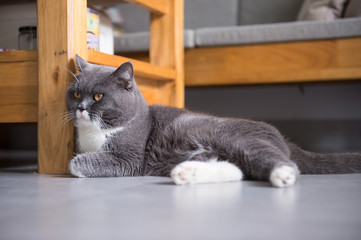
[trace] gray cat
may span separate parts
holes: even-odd
[[[286,187],[294,184],[300,174],[361,173],[361,153],[331,154],[318,154],[305,151],[285,139],[277,129],[265,123],[242,119],[222,118],[191,112],[184,109],[153,105],[148,106],[135,82],[133,66],[129,61],[116,68],[91,64],[77,56],[76,60],[80,71],[67,91],[67,101],[68,113],[76,128],[76,155],[69,164],[71,174],[78,177],[109,177],[132,176],[171,176],[175,184],[239,181],[243,178],[270,182],[274,187]]]

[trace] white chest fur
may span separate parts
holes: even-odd
[[[78,133],[77,131],[78,135],[77,138],[78,148],[81,153],[90,152],[99,152],[103,151],[103,146],[107,140],[111,135],[123,130],[123,127],[120,127],[111,129],[107,129],[105,130],[100,128],[97,124],[91,123],[83,123],[85,124],[80,123],[77,127]]]

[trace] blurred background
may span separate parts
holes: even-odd
[[[279,128],[284,135],[307,150],[318,152],[341,152],[356,151],[361,152],[361,79],[352,81],[327,81],[320,83],[298,83],[276,84],[241,85],[194,87],[185,86],[185,107],[191,110],[226,117],[240,117],[268,122]],[[312,17],[304,12],[305,2],[311,1],[296,0],[185,0],[185,51],[202,43],[193,36],[199,28],[227,27],[261,25],[279,26],[283,23],[307,21],[332,21],[345,17],[347,9],[343,8],[340,12],[334,13],[330,19],[329,13],[325,15],[328,19],[317,19],[323,12]],[[149,13],[144,10],[133,5],[123,3],[115,5],[99,5],[99,1],[88,1],[91,8],[100,18],[99,40],[98,47],[101,52],[121,54],[132,56],[142,56],[147,53],[149,22]],[[36,153],[37,145],[37,125],[33,124],[0,124],[0,165],[17,162],[35,163],[37,157]],[[19,1],[15,4],[5,0],[0,6],[0,49],[19,49],[19,28],[25,26],[36,26],[36,1]],[[357,10],[353,17],[359,17]],[[268,42],[275,41],[268,38]],[[250,42],[242,44],[253,44]]]

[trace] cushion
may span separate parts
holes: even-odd
[[[298,16],[297,20],[301,21],[316,20],[333,20],[341,17],[343,11],[347,0],[305,0],[299,13]]]
[[[207,28],[197,29],[195,32],[195,39],[196,47],[235,45],[262,43],[280,42],[295,41],[310,40],[329,39],[351,37],[357,37],[361,36],[361,18],[348,18],[346,19],[340,19],[336,21],[308,21],[284,23],[264,24],[248,26],[213,28]]]
[[[138,32],[134,33],[125,33],[121,35],[114,38],[114,49],[116,53],[123,52],[130,52],[149,51],[149,43],[150,43],[149,39],[150,35],[149,32]],[[184,30],[184,47],[187,48],[192,48],[195,46],[194,37],[194,30]]]

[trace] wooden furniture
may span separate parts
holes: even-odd
[[[66,111],[65,96],[67,87],[73,79],[66,69],[74,69],[74,59],[75,53],[92,63],[108,65],[118,67],[121,63],[131,60],[134,65],[136,79],[140,88],[149,104],[162,104],[180,107],[184,105],[184,70],[183,62],[184,58],[183,41],[183,0],[157,0],[153,1],[139,0],[125,0],[151,11],[150,44],[149,63],[134,60],[118,56],[114,56],[93,51],[87,49],[86,30],[86,0],[37,0],[38,32],[38,51],[17,51],[0,53],[0,92],[3,96],[0,101],[0,123],[17,122],[38,122],[38,164],[40,173],[68,173],[68,162],[73,156],[73,128],[71,123],[63,124]],[[106,3],[114,3],[116,0],[107,0]]]
[[[266,44],[259,44],[239,46],[233,46],[198,48],[190,49],[185,52],[185,86],[194,86],[226,85],[243,84],[258,84],[281,83],[312,82],[346,80],[361,80],[361,55],[356,53],[361,53],[361,37],[356,38],[346,38],[327,40],[319,40],[296,42],[290,42]]]
[[[185,86],[193,87],[256,84],[298,83],[305,82],[311,82],[355,80],[361,80],[361,55],[356,53],[361,52],[361,37],[345,38],[326,40],[319,40],[277,43],[258,44],[234,46],[210,47],[185,49]],[[148,60],[148,52],[138,52],[136,53],[123,53],[123,55],[144,61]]]

